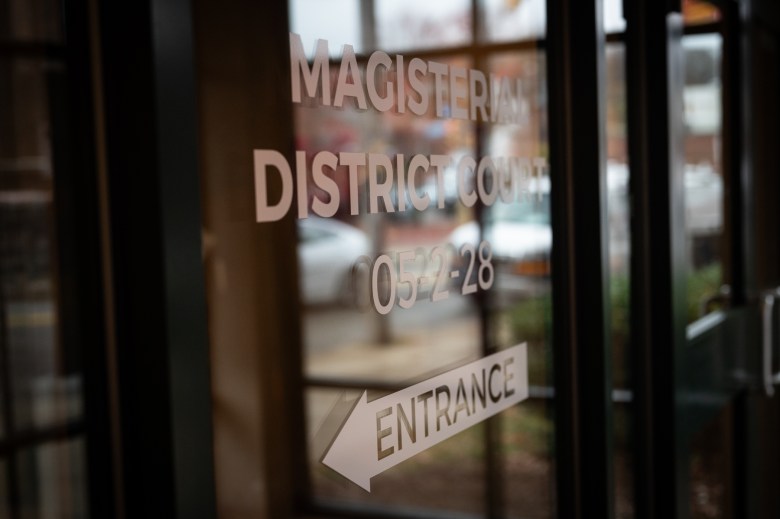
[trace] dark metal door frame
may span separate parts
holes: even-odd
[[[605,79],[605,36],[602,17],[603,0],[548,0],[547,5],[548,94],[549,98],[551,201],[553,236],[553,344],[554,358],[557,503],[559,517],[614,517],[613,433],[612,422],[612,371],[609,320],[608,221],[606,216]]]

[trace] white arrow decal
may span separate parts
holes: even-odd
[[[367,392],[363,393],[323,458],[322,462],[369,492],[371,478],[454,435],[528,398],[527,353],[526,343],[522,343],[368,403]]]

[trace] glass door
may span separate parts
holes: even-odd
[[[558,330],[554,314],[553,211],[562,180],[551,181],[545,2],[293,1],[284,8],[195,5],[195,25],[199,48],[205,252],[208,279],[218,500],[221,508],[264,506],[249,498],[258,458],[275,475],[275,483],[298,513],[398,517],[555,517],[557,502],[557,433],[574,443],[571,430],[557,431],[557,403],[570,397],[555,393],[553,329]],[[281,503],[269,516],[286,517],[290,512]]]
[[[725,68],[737,66],[723,41],[728,35],[723,12],[713,4],[699,2],[683,11],[685,27],[681,42],[683,72],[681,90],[683,106],[682,154],[685,258],[686,338],[676,355],[677,443],[681,488],[679,503],[681,517],[736,517],[735,463],[744,447],[734,442],[740,397],[748,370],[745,354],[758,347],[760,339],[755,321],[755,308],[748,301],[739,262],[734,262],[743,247],[738,223],[748,217],[731,197],[738,197],[742,190],[735,164],[727,163],[737,142],[730,134],[736,128],[723,126],[736,108],[727,96],[737,94],[724,87],[724,79],[737,72]]]
[[[412,2],[324,2],[291,1],[291,51],[297,182],[297,223],[303,345],[303,393],[306,411],[308,492],[315,509],[361,508],[366,511],[428,509],[445,516],[460,513],[514,517],[551,517],[553,513],[553,448],[550,255],[551,249],[545,60],[538,41],[544,34],[544,3],[530,2],[511,7],[496,3],[447,2],[422,5]],[[513,351],[522,352],[523,372],[510,373],[504,397],[484,400],[491,378],[483,363],[497,355],[511,366],[522,361]],[[309,88],[305,77],[321,66],[328,71],[317,77],[319,89]],[[525,382],[513,390],[512,377],[522,377]],[[371,441],[365,450],[357,448],[364,436]],[[505,409],[490,419],[493,404]]]
[[[753,11],[728,4],[689,2],[683,11],[685,24],[682,48],[684,70],[682,88],[685,124],[683,137],[685,232],[687,279],[686,287],[688,318],[685,343],[678,353],[677,385],[678,447],[680,451],[680,517],[774,517],[778,512],[776,503],[765,497],[775,492],[765,484],[777,472],[772,463],[773,443],[765,438],[777,437],[777,423],[763,418],[762,412],[774,413],[777,343],[776,272],[765,265],[778,262],[774,247],[758,237],[778,223],[777,205],[761,192],[774,192],[772,177],[776,176],[774,153],[753,141],[756,135],[776,132],[777,103],[754,104],[762,88],[777,86],[777,54],[771,41],[777,39],[759,27],[740,41],[740,29]],[[754,118],[743,118],[745,107],[757,108]],[[752,157],[751,164],[745,165],[744,156]],[[754,67],[749,73],[744,67],[748,62]]]
[[[627,517],[701,517],[734,509],[735,442],[742,395],[754,379],[759,307],[746,277],[749,242],[745,233],[738,97],[730,78],[738,77],[732,14],[699,2],[685,2],[684,14],[670,12],[667,3],[626,3],[625,28],[610,26],[612,50],[625,45],[627,142],[605,136],[605,114],[623,102],[605,102],[607,48],[601,1],[433,2],[295,0],[272,6],[195,3],[205,248],[209,305],[218,507],[221,511],[283,517],[299,515],[373,517],[613,517],[618,500]],[[633,476],[633,508],[625,490],[615,491],[613,404],[631,409],[631,455],[620,453]],[[610,276],[619,273],[624,281],[622,336],[610,316]],[[613,391],[613,341],[621,341],[632,361]],[[610,202],[633,220],[613,226]]]
[[[746,43],[739,37],[745,14],[736,5],[683,1],[681,12],[669,12],[667,7],[632,7],[627,14],[629,65],[629,137],[632,159],[632,195],[637,204],[633,228],[634,330],[636,393],[636,508],[645,517],[740,517],[758,514],[757,492],[743,482],[754,477],[756,451],[750,442],[757,437],[756,408],[757,389],[772,393],[771,354],[775,350],[773,296],[757,287],[753,273],[757,256],[766,248],[753,240],[757,207],[753,181],[766,173],[746,165],[743,154],[751,152],[743,109],[744,98],[750,91],[743,70]],[[654,77],[663,87],[654,93],[640,85],[641,77]],[[631,64],[631,60],[645,59],[647,70]]]

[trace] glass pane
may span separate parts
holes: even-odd
[[[512,167],[512,161],[516,160],[518,179],[513,200],[505,200],[500,194],[493,205],[484,209],[482,216],[482,239],[492,245],[495,262],[495,283],[485,294],[485,304],[489,307],[488,322],[491,343],[501,349],[524,341],[528,349],[528,379],[533,392],[532,399],[501,414],[495,420],[502,444],[496,461],[504,478],[504,504],[506,517],[553,517],[554,465],[552,455],[554,428],[551,399],[552,373],[550,254],[552,242],[550,219],[550,184],[546,169],[533,169],[534,160],[546,164],[548,150],[546,90],[546,60],[543,52],[529,51],[491,55],[487,62],[489,72],[496,80],[516,85],[519,93],[514,124],[489,123],[484,129],[484,155],[497,158],[498,167]]]
[[[724,234],[724,186],[721,148],[722,122],[721,56],[722,38],[719,34],[689,35],[683,38],[685,83],[683,93],[685,106],[684,117],[686,132],[684,143],[685,157],[685,209],[689,267],[688,288],[688,318],[689,322],[718,307],[718,298],[724,285],[723,268],[725,250],[723,246]]]
[[[455,284],[437,285],[436,278],[443,261],[451,263],[449,249],[443,259],[432,256],[435,248],[448,242],[455,231],[474,217],[457,203],[456,170],[448,165],[441,171],[442,192],[435,172],[418,169],[405,192],[395,184],[387,200],[376,202],[381,212],[371,214],[370,181],[364,172],[357,180],[359,198],[352,216],[348,167],[339,167],[329,175],[339,184],[340,204],[331,219],[312,216],[322,192],[313,176],[307,176],[310,217],[298,220],[305,349],[305,372],[313,384],[322,379],[333,381],[362,380],[369,384],[393,384],[400,388],[480,357],[480,323],[474,301],[455,292]],[[365,111],[351,105],[335,111],[326,107],[296,106],[296,143],[306,152],[309,165],[320,152],[339,154],[362,149],[393,158],[392,167],[397,168],[396,156],[401,155],[406,169],[414,156],[474,156],[474,123],[437,116],[435,79],[429,75],[422,86],[430,104],[423,114]],[[346,500],[382,507],[428,507],[453,513],[480,512],[484,506],[483,434],[477,429],[465,432],[373,478],[371,494],[335,475],[316,458],[311,468],[317,483],[313,492],[321,501]],[[468,71],[472,64],[467,57],[455,56],[436,61],[444,66]],[[408,310],[391,304],[384,315],[376,310],[390,300],[411,299],[414,307]],[[377,258],[387,258],[397,280],[392,285],[384,280],[390,271],[377,268]],[[464,449],[471,454],[454,468],[451,463],[454,455]],[[403,272],[416,277],[413,287],[399,279]],[[436,489],[440,484],[453,489],[445,498]],[[427,203],[428,211],[416,211],[414,203]],[[448,295],[435,303],[430,299],[435,292]],[[408,257],[402,266],[398,258],[408,251]],[[318,399],[309,397],[310,413]],[[428,202],[414,201],[417,196]]]
[[[20,483],[21,493],[21,518],[52,519],[84,519],[89,517],[87,506],[87,485],[85,459],[85,444],[82,438],[60,442],[44,444],[32,449],[21,451],[18,455],[17,477]]]
[[[502,470],[506,482],[504,490],[505,517],[514,519],[529,518],[554,518],[553,506],[555,495],[553,467],[551,462],[554,446],[553,404],[551,399],[537,398],[512,408],[497,418],[501,428],[501,442]]]
[[[323,384],[366,387],[370,402],[400,389],[522,342],[528,344],[528,379],[540,401],[513,408],[493,420],[471,428],[373,477],[369,494],[320,463],[340,428],[326,427],[325,439],[310,430],[314,495],[320,502],[347,501],[382,508],[424,507],[447,513],[488,513],[489,485],[505,485],[507,500],[500,505],[509,517],[551,517],[553,507],[552,414],[544,399],[551,397],[550,214],[547,170],[546,72],[543,53],[526,52],[489,56],[476,86],[469,83],[477,65],[468,55],[453,55],[428,63],[429,71],[445,70],[454,80],[427,73],[412,95],[424,108],[396,102],[389,111],[366,109],[357,97],[337,110],[308,103],[295,104],[297,160],[305,160],[306,218],[298,219],[298,253],[301,275],[309,425],[343,423],[351,415],[342,393],[315,388]],[[313,174],[317,158],[365,151],[390,159],[379,175],[365,162],[353,177],[347,165],[338,165],[322,173],[334,183],[326,196],[327,182]],[[468,87],[479,89],[480,95],[505,89],[505,97],[469,110]],[[372,198],[371,191],[392,178],[387,198]],[[499,481],[484,472],[486,466],[500,467],[505,477]],[[329,218],[314,217],[335,197]],[[478,173],[481,156],[494,160]],[[452,102],[459,82],[463,89],[460,101]],[[440,170],[424,163],[435,159],[443,162]],[[469,159],[474,165],[459,171],[458,165]],[[330,77],[339,77],[341,66],[334,66]],[[399,85],[393,82],[383,93],[395,92]],[[366,74],[366,64],[360,62],[357,74]],[[483,142],[477,140],[477,126],[482,126]],[[400,81],[397,69],[386,77]],[[499,438],[499,449],[492,448],[493,438]],[[448,488],[445,498],[436,488]],[[351,392],[352,403],[361,392]]]
[[[304,20],[318,11],[293,7],[293,24],[308,34],[291,34],[292,80],[292,132],[275,133],[278,117],[253,108],[264,96],[240,66],[232,77],[210,68],[204,104],[204,156],[204,198],[214,383],[215,443],[220,510],[262,510],[262,496],[243,502],[264,450],[253,441],[278,434],[276,427],[292,417],[258,416],[265,407],[291,401],[283,411],[303,420],[305,437],[292,456],[307,452],[291,470],[305,471],[312,508],[376,511],[448,517],[553,517],[554,483],[552,351],[550,185],[548,169],[546,64],[543,51],[493,53],[472,34],[471,2],[402,2],[362,1],[344,17],[359,20],[360,53],[351,30],[327,17]],[[298,306],[278,317],[287,321],[275,329],[273,302],[290,303],[291,287],[297,288]],[[288,273],[288,254],[297,256],[297,280],[288,287],[265,278]],[[316,40],[328,37],[328,47],[307,55]],[[252,95],[225,102],[225,92]],[[305,409],[297,408],[297,394],[303,395]],[[254,177],[244,170],[254,158]],[[239,206],[251,200],[251,213]]]
[[[613,363],[614,413],[615,458],[614,463],[616,488],[615,497],[616,517],[629,518],[634,516],[632,493],[632,465],[630,439],[630,353],[629,349],[630,289],[629,277],[630,259],[630,218],[628,188],[629,177],[627,135],[625,57],[625,45],[621,43],[609,43],[606,48],[606,115],[608,211],[609,225],[609,238],[612,359]]]
[[[3,59],[0,63],[0,80],[9,88],[0,90],[0,104],[3,116],[0,131],[0,222],[3,231],[0,235],[0,281],[2,309],[6,335],[0,345],[8,365],[1,367],[10,381],[10,395],[14,430],[19,431],[61,423],[81,416],[80,375],[74,371],[73,353],[62,350],[57,334],[56,271],[55,228],[53,198],[53,175],[50,136],[51,118],[49,113],[50,95],[47,85],[62,69],[44,61]]]
[[[733,497],[730,493],[734,486],[730,475],[733,470],[731,460],[733,456],[733,433],[732,429],[733,417],[732,407],[728,407],[721,411],[705,426],[693,436],[691,443],[690,466],[690,510],[692,519],[716,519],[732,517],[731,504]]]
[[[14,43],[56,43],[61,37],[61,1],[0,1],[0,37],[7,46],[0,60],[0,322],[0,379],[2,390],[2,440],[9,453],[1,468],[0,517],[27,518],[87,518],[84,440],[77,439],[24,448],[37,433],[45,434],[46,429],[79,420],[82,416],[80,360],[72,342],[66,342],[58,301],[62,295],[60,283],[59,230],[54,197],[55,181],[64,178],[66,172],[53,165],[69,163],[54,151],[53,139],[67,135],[66,121],[65,68],[56,58],[36,57],[37,46],[27,46],[24,55],[16,56]],[[11,484],[18,490],[19,510],[6,511]]]
[[[478,355],[479,329],[474,310],[465,298],[450,297],[434,305],[430,300],[437,264],[427,260],[433,247],[446,241],[461,219],[469,216],[457,212],[454,168],[445,168],[442,175],[445,188],[439,209],[437,177],[430,175],[415,175],[416,192],[437,204],[428,215],[415,211],[409,194],[400,202],[396,185],[390,194],[391,203],[398,211],[368,215],[370,203],[366,195],[370,187],[367,178],[359,179],[361,215],[351,215],[348,167],[340,167],[330,175],[339,185],[341,203],[332,219],[312,217],[298,221],[302,300],[308,307],[304,318],[306,350],[306,371],[310,376],[371,377],[387,382],[402,382],[421,378],[445,365],[454,364]],[[392,156],[402,154],[408,163],[415,154],[438,155],[473,154],[473,126],[470,122],[436,118],[433,101],[424,115],[363,112],[353,106],[335,111],[326,107],[303,106],[296,109],[296,141],[311,161],[320,152],[347,153],[353,150],[367,150]],[[396,255],[404,251],[415,251],[416,255],[405,263],[405,270],[422,279],[415,288],[417,296],[413,311],[398,310],[385,316],[375,312],[368,290],[375,278],[361,266],[354,271],[355,260],[363,256]],[[443,65],[467,69],[470,62],[462,56],[440,61]],[[307,179],[312,214],[314,210],[314,198],[322,193],[312,177]],[[412,288],[401,283],[397,296],[408,299]],[[433,100],[434,81],[430,78],[424,87]],[[447,333],[449,340],[431,340]],[[400,210],[400,203],[406,204],[406,210]],[[394,346],[403,346],[400,352]]]
[[[341,421],[345,420],[353,404],[360,394],[354,391],[312,389],[306,392],[310,423],[314,432],[310,449],[312,455],[314,492],[324,502],[346,505],[360,503],[379,507],[385,510],[387,505],[397,505],[401,502],[410,509],[434,509],[443,513],[484,514],[485,498],[484,428],[480,426],[471,428],[413,458],[397,467],[373,478],[371,494],[340,477],[318,461],[327,449],[329,440],[337,431]]]
[[[479,5],[483,23],[480,29],[480,39],[486,42],[502,42],[522,40],[531,40],[543,38],[546,33],[546,7],[545,0],[480,0]]]
[[[375,0],[376,47],[386,51],[406,51],[414,49],[424,49],[438,47],[449,47],[471,44],[471,8],[469,0],[429,0],[422,2],[415,0]]]

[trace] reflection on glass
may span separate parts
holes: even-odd
[[[729,489],[734,487],[730,481],[732,449],[732,430],[733,416],[731,408],[727,407],[716,416],[692,438],[689,470],[690,482],[689,494],[690,514],[691,519],[718,519],[732,516],[728,505],[733,497],[729,495]]]
[[[13,118],[6,119],[0,129],[0,170],[3,174],[0,183],[0,223],[3,229],[0,239],[0,286],[5,336],[0,344],[7,366],[0,366],[10,379],[9,389],[15,430],[20,431],[60,423],[80,415],[79,376],[74,373],[65,373],[61,364],[65,352],[59,350],[56,332],[54,224],[52,198],[52,174],[49,139],[48,91],[46,85],[48,70],[46,62],[32,60],[5,60],[0,64],[3,79],[9,86],[0,102],[6,114],[17,114]]]
[[[613,367],[613,386],[624,396],[630,386],[629,371],[629,315],[630,293],[629,275],[630,257],[630,217],[628,197],[629,170],[628,161],[626,105],[625,50],[624,43],[614,43],[606,46],[606,115],[608,214],[609,229],[608,244],[610,263],[610,297],[611,339]],[[613,405],[614,415],[614,438],[615,458],[614,463],[616,490],[615,495],[615,509],[618,519],[634,517],[632,494],[632,462],[629,437],[630,425],[629,403],[617,398]],[[609,9],[611,1],[607,0],[604,5]]]
[[[606,114],[608,214],[609,228],[609,242],[612,336],[614,377],[613,383],[616,388],[628,388],[628,373],[627,342],[629,333],[628,324],[630,245],[630,231],[628,195],[628,184],[629,180],[626,121],[625,68],[625,49],[622,43],[606,45]]]
[[[480,30],[480,39],[487,42],[503,42],[517,40],[530,40],[543,38],[546,33],[546,5],[544,0],[479,0],[480,8],[484,23]]]
[[[64,136],[68,131],[53,114],[65,93],[51,90],[56,85],[64,85],[65,67],[56,58],[36,57],[34,50],[17,57],[14,43],[37,43],[55,45],[61,37],[61,3],[47,0],[1,2],[0,40],[9,43],[0,60],[0,335],[0,412],[2,419],[3,462],[0,466],[0,517],[81,518],[87,516],[83,440],[35,445],[35,434],[52,436],[51,428],[80,420],[83,414],[81,385],[80,360],[62,339],[58,302],[59,283],[57,221],[55,217],[54,178],[66,172],[53,169],[52,136]],[[19,490],[21,510],[6,510],[10,482]]]
[[[722,270],[723,260],[724,190],[721,151],[722,118],[721,111],[722,95],[720,70],[722,37],[718,34],[684,36],[683,43],[685,63],[684,108],[684,119],[686,131],[684,144],[685,156],[685,167],[684,172],[686,232],[688,247],[689,276],[688,281],[688,321],[692,321],[717,307],[717,299],[724,281]]]
[[[507,78],[519,88],[517,112],[521,115],[515,125],[488,124],[484,129],[484,154],[497,158],[499,193],[507,180],[502,171],[516,174],[514,196],[506,200],[500,193],[495,203],[482,211],[481,230],[474,225],[474,240],[483,238],[493,246],[496,281],[482,303],[489,307],[488,323],[491,346],[502,349],[524,341],[528,346],[528,374],[533,398],[497,417],[501,450],[496,461],[505,483],[503,506],[507,517],[552,517],[553,464],[551,450],[554,434],[550,396],[552,383],[550,330],[552,325],[550,252],[552,245],[550,218],[550,185],[547,169],[534,167],[540,163],[546,164],[547,150],[546,61],[542,51],[497,53],[488,59],[488,70],[498,78]]]
[[[303,301],[311,306],[305,317],[306,359],[308,374],[316,376],[378,377],[384,380],[411,381],[445,365],[476,356],[477,326],[466,321],[454,328],[451,322],[469,308],[455,295],[434,305],[429,299],[440,264],[433,256],[433,248],[443,243],[458,221],[449,181],[444,181],[442,208],[438,207],[439,190],[433,170],[415,177],[415,192],[430,199],[430,207],[422,212],[415,210],[407,194],[403,212],[395,185],[390,197],[392,208],[386,208],[380,201],[378,208],[389,212],[368,215],[370,182],[363,167],[357,182],[360,214],[351,216],[348,167],[341,166],[327,174],[338,184],[341,203],[332,219],[314,218],[299,221],[299,255],[302,272]],[[337,110],[324,107],[296,106],[297,149],[306,151],[308,160],[323,150],[337,154],[357,151],[404,157],[406,170],[413,155],[472,153],[472,123],[434,117],[433,103],[425,116],[360,111],[353,107]],[[386,316],[377,314],[370,290],[372,284],[385,286],[386,270],[367,263],[357,264],[361,256],[372,262],[382,254],[397,260],[398,252],[415,251],[414,259],[405,263],[405,269],[419,279],[413,312],[397,307]],[[430,341],[440,320],[442,330],[459,331],[448,341]],[[310,174],[307,178],[310,204],[321,195]],[[449,65],[469,67],[468,61],[462,58],[439,60]],[[410,286],[400,284],[395,297],[409,299]],[[382,293],[380,298],[384,304],[391,295]],[[383,346],[404,346],[400,352],[389,348]],[[432,85],[428,85],[430,97],[434,96]],[[450,179],[447,169],[443,174],[444,179]],[[437,321],[432,322],[431,315],[438,315]]]
[[[494,245],[496,260],[496,284],[488,295],[497,331],[503,329],[496,337],[501,347],[509,346],[513,342],[529,341],[529,376],[531,385],[548,386],[548,328],[550,321],[550,256],[552,241],[550,222],[550,190],[549,177],[534,167],[533,160],[545,160],[547,149],[546,74],[544,53],[534,51],[493,55],[489,61],[490,71],[497,76],[521,81],[522,103],[520,110],[524,115],[518,125],[492,125],[486,128],[485,148],[490,156],[518,158],[521,162],[517,164],[518,182],[515,200],[506,202],[500,197],[492,207],[486,208],[483,214],[483,236]]]
[[[85,447],[83,439],[52,443],[47,443],[32,449],[20,451],[17,457],[17,472],[14,476],[23,483],[20,487],[20,517],[83,519],[89,517],[86,499],[87,491],[86,486]]]
[[[430,60],[465,74],[437,84],[433,73],[422,74],[413,95],[416,101],[429,103],[420,116],[395,100],[390,110],[361,109],[348,101],[342,110],[310,103],[294,105],[299,182],[308,218],[297,221],[304,348],[304,373],[311,476],[315,502],[362,503],[370,508],[429,509],[441,514],[484,514],[498,506],[506,517],[551,517],[553,512],[552,411],[550,269],[551,236],[547,158],[546,70],[543,52],[515,51],[489,55],[471,48]],[[369,494],[319,462],[363,389],[374,399],[523,342],[527,343],[531,398],[373,477]],[[391,54],[403,50],[407,64],[416,50],[473,44],[470,2],[404,2],[376,1],[372,16],[361,15],[361,40]],[[510,94],[484,105],[490,116],[455,118],[459,104],[450,102],[459,83],[469,93],[474,69],[484,77],[484,87]],[[544,2],[524,1],[515,6],[544,27]],[[376,79],[408,87],[414,79],[394,69]],[[326,203],[336,197],[331,218],[314,217],[314,204]],[[328,152],[341,161],[320,171],[313,162]],[[492,498],[490,485],[505,485],[502,502]],[[352,169],[340,160],[350,155],[366,162]],[[390,159],[383,167],[372,168],[369,154]],[[381,199],[369,193],[392,179]],[[369,67],[367,58],[358,58],[359,73],[364,76]],[[500,122],[488,121],[499,109],[510,116]],[[335,83],[341,67],[335,62],[330,71]],[[474,193],[476,200],[468,203],[466,193]],[[474,167],[458,170],[471,159]],[[461,101],[472,101],[468,93],[460,96]],[[420,167],[419,156],[431,162]],[[500,22],[489,18],[486,27]],[[446,108],[437,114],[437,103]],[[364,25],[371,18],[376,27]]]
[[[498,78],[509,78],[511,83],[517,81],[519,86],[518,105],[516,109],[520,117],[517,125],[491,125],[488,130],[490,136],[487,143],[487,152],[494,156],[530,157],[545,156],[547,151],[547,118],[546,63],[544,54],[534,51],[530,52],[496,54],[491,57],[489,62],[490,72]]]
[[[315,387],[318,380],[338,381],[361,380],[366,386],[383,383],[404,386],[479,357],[479,323],[475,307],[448,283],[437,287],[448,296],[437,302],[431,301],[439,271],[448,268],[449,260],[434,253],[456,226],[471,216],[456,203],[457,191],[451,184],[451,168],[442,171],[443,191],[433,170],[418,173],[407,189],[430,199],[427,211],[415,211],[408,192],[402,201],[394,185],[388,207],[384,200],[378,203],[379,213],[369,215],[371,182],[363,166],[357,179],[359,215],[352,215],[348,167],[340,166],[327,174],[338,184],[341,203],[332,219],[310,217],[299,221],[299,254],[304,311],[305,371]],[[403,156],[403,169],[408,169],[412,156],[473,154],[473,122],[434,117],[433,102],[424,116],[359,110],[353,106],[338,111],[326,107],[296,106],[296,146],[310,158],[323,151],[339,153],[375,153],[392,157]],[[362,501],[374,505],[423,506],[458,512],[479,512],[482,506],[483,477],[473,478],[484,470],[478,450],[471,463],[460,464],[464,472],[453,471],[451,461],[460,444],[480,446],[478,428],[461,434],[375,477],[370,495],[313,459],[311,467],[315,496],[323,501],[336,500]],[[337,398],[328,402],[319,389],[307,391],[311,428],[327,409],[339,409]],[[438,485],[450,485],[460,499],[436,500]],[[437,60],[448,65],[470,68],[470,61],[462,57]],[[309,175],[309,203],[323,196]],[[430,76],[424,88],[431,100],[436,95]],[[413,308],[405,309],[389,301],[411,300]],[[414,287],[401,280],[401,274],[414,277]],[[397,282],[388,282],[389,268],[393,269]],[[379,257],[387,258],[390,263],[377,267]],[[385,316],[376,309],[388,305]],[[410,254],[401,266],[401,254]]]
[[[387,51],[399,51],[413,49],[424,49],[438,47],[450,47],[471,44],[471,8],[469,0],[429,0],[422,2],[415,0],[375,0],[375,14],[377,46]]]
[[[303,302],[308,305],[336,303],[348,304],[355,302],[359,294],[359,278],[352,268],[354,259],[370,253],[372,246],[367,235],[357,228],[336,220],[312,217],[298,222],[298,228],[300,244],[298,249],[301,272],[301,279]]]

